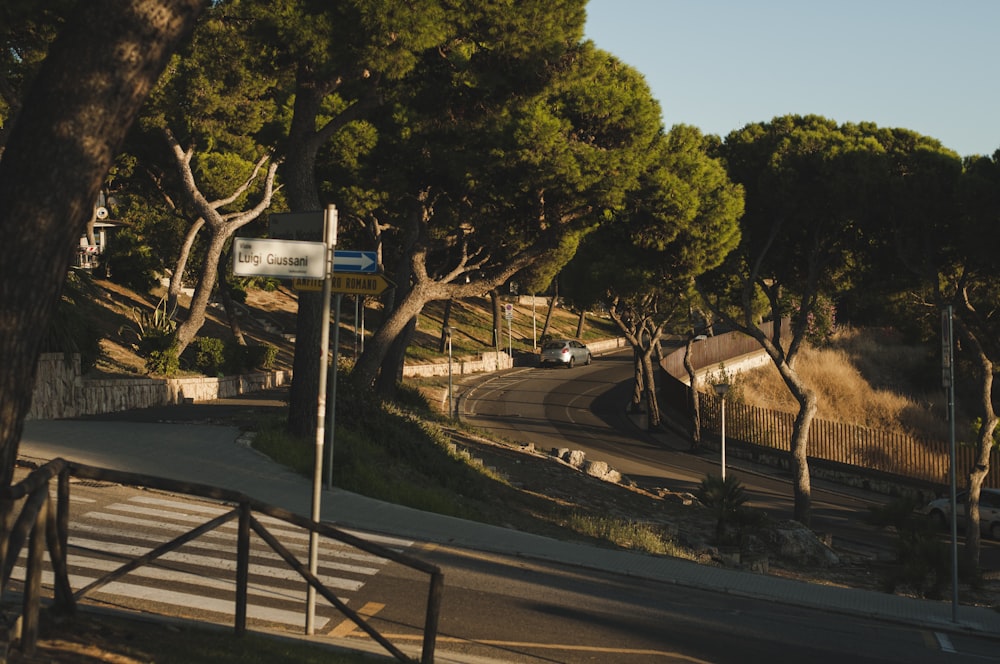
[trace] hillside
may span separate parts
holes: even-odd
[[[100,338],[100,353],[90,376],[141,376],[146,374],[143,358],[138,355],[133,345],[137,340],[137,317],[155,311],[166,289],[161,289],[149,294],[139,294],[105,279],[95,278],[84,283],[72,297]],[[276,369],[292,369],[297,306],[296,293],[284,284],[273,290],[255,289],[247,291],[245,304],[240,306],[239,322],[248,343],[270,344],[279,348]],[[490,298],[482,297],[453,302],[449,325],[454,328],[452,350],[454,358],[473,357],[494,349]],[[511,347],[515,354],[531,352],[533,340],[541,337],[548,307],[540,296],[533,307],[530,298],[525,301],[509,300],[513,307],[509,333],[505,319],[500,339],[501,351]],[[368,339],[381,317],[381,306],[377,301],[367,300],[363,314],[358,310],[353,298],[344,296],[341,315],[340,355],[353,360],[363,348],[361,333]],[[439,347],[445,309],[444,301],[428,304],[420,318],[408,354],[408,362],[417,363],[444,361],[447,356]],[[560,306],[553,309],[549,331],[552,336],[576,336],[579,315]],[[200,336],[230,339],[232,334],[221,305],[210,309]],[[609,319],[588,314],[582,335],[584,339],[606,338],[618,334]],[[189,296],[181,299],[181,309],[188,304]]]

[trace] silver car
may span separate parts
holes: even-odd
[[[980,496],[980,530],[983,535],[995,540],[1000,540],[1000,490],[987,488],[982,488]],[[950,497],[944,497],[932,501],[918,511],[927,516],[938,528],[943,530],[950,527],[950,520],[949,516],[951,512]],[[959,518],[958,524],[960,528],[964,525],[967,491],[963,490],[956,493],[956,508]]]
[[[543,343],[539,359],[540,366],[553,365],[564,365],[571,368],[578,363],[587,365],[591,364],[592,354],[585,344],[573,339],[554,339]]]

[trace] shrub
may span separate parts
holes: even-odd
[[[176,322],[173,317],[174,311],[167,311],[165,298],[161,298],[155,309],[151,312],[137,308],[132,308],[133,325],[125,325],[119,328],[119,334],[129,332],[135,336],[136,340],[131,346],[142,355],[148,358],[154,352],[163,352],[173,347],[173,334],[176,328]]]
[[[898,587],[905,585],[926,598],[940,599],[950,580],[951,564],[947,546],[939,537],[932,522],[915,511],[918,502],[911,498],[900,498],[882,506],[871,507],[866,520],[870,525],[896,532],[897,567],[888,571],[882,579],[883,584],[887,591],[892,592]]]
[[[273,367],[278,355],[278,348],[271,344],[263,344],[259,345],[251,345],[245,347],[246,362],[244,366],[249,369],[256,369],[269,370]]]
[[[180,361],[177,353],[176,346],[172,345],[164,350],[154,350],[149,353],[145,365],[148,372],[155,375],[172,376],[177,374],[180,369]]]
[[[731,476],[723,479],[719,476],[709,474],[703,479],[696,494],[700,501],[713,512],[716,518],[716,535],[718,543],[723,543],[728,540],[727,531],[729,526],[738,526],[748,519],[744,505],[748,498],[742,485],[738,480]]]
[[[194,363],[196,370],[209,376],[221,375],[227,362],[226,344],[222,339],[211,337],[198,337],[195,341],[195,354]]]
[[[149,246],[130,228],[122,228],[116,233],[103,258],[107,265],[112,281],[139,292],[148,293],[157,283],[156,273],[160,266],[160,262],[154,254],[153,249]]]

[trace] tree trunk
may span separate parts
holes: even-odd
[[[21,105],[0,158],[0,233],[4,238],[4,260],[0,261],[0,351],[4,364],[0,379],[0,482],[6,487],[11,481],[25,417],[30,406],[42,334],[58,302],[71,258],[94,208],[101,185],[143,103],[181,39],[190,31],[205,3],[193,0],[136,0],[125,7],[120,2],[95,0],[78,4],[51,47]]]
[[[205,222],[203,218],[199,218],[188,230],[185,236],[168,285],[168,291],[166,305],[167,312],[172,315],[177,310],[179,297],[183,286],[183,279],[190,254],[195,241]]]
[[[229,289],[227,281],[228,266],[231,262],[232,246],[230,242],[229,249],[223,252],[222,259],[218,266],[217,280],[219,285],[219,294],[223,304],[234,340],[240,346],[246,346],[247,344],[239,319],[238,311]]]
[[[777,360],[772,356],[786,385],[799,405],[799,410],[794,421],[791,441],[794,507],[793,518],[808,528],[811,520],[811,485],[807,453],[810,427],[818,407],[816,394],[802,382],[796,371],[786,362]]]
[[[316,434],[318,406],[321,337],[323,321],[323,302],[322,293],[302,291],[298,295],[298,306],[296,324],[296,333],[292,380],[289,390],[289,409],[287,423],[287,432],[298,438],[308,438]]]
[[[500,332],[502,328],[502,317],[499,293],[497,287],[489,290],[492,312],[492,335],[491,344],[498,352],[500,347]]]
[[[578,339],[581,339],[583,335],[586,321],[586,310],[581,309],[579,313],[577,324],[575,337]]]
[[[686,342],[683,363],[686,372],[689,378],[690,392],[691,424],[691,450],[697,450],[701,445],[700,398],[698,381],[698,377],[691,360],[691,356],[694,339],[694,335],[690,334]]]
[[[553,280],[553,294],[550,300],[540,337],[543,342],[547,339],[548,332],[556,303],[558,299],[558,280]]]
[[[643,349],[641,356],[645,387],[644,394],[647,411],[647,424],[649,429],[656,429],[662,424],[656,392],[656,386],[654,365],[652,360],[655,350],[655,344],[651,343],[649,348]]]
[[[994,379],[994,364],[990,359],[979,339],[973,332],[971,326],[965,324],[959,315],[959,327],[967,341],[979,371],[979,411],[981,422],[977,433],[976,454],[975,461],[968,475],[968,488],[966,509],[965,542],[964,552],[969,572],[975,574],[979,569],[981,545],[981,529],[980,500],[982,486],[990,470],[990,461],[994,439],[994,433],[1000,421],[993,406],[992,395],[992,387]],[[964,307],[966,313],[972,318],[976,315],[967,301]]]
[[[445,353],[447,349],[447,340],[449,333],[450,322],[453,299],[449,299],[445,302],[440,335],[438,353]]]
[[[377,395],[382,398],[388,400],[395,398],[398,385],[402,380],[406,353],[415,332],[417,324],[417,316],[413,316],[404,327],[402,332],[393,340],[385,357],[382,362],[375,384],[375,390]]]
[[[203,326],[209,302],[216,283],[220,260],[227,237],[217,234],[213,228],[210,243],[206,252],[199,278],[186,318],[177,328],[175,334],[176,351],[179,357],[192,341]]]

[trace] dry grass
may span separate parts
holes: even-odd
[[[883,430],[896,431],[920,438],[944,439],[948,436],[944,397],[941,390],[926,389],[927,377],[936,378],[938,368],[928,361],[927,347],[905,344],[889,332],[839,328],[827,348],[803,347],[795,366],[805,382],[818,393],[818,418]],[[736,392],[744,402],[760,407],[796,413],[797,405],[772,363],[742,374],[736,380]]]

